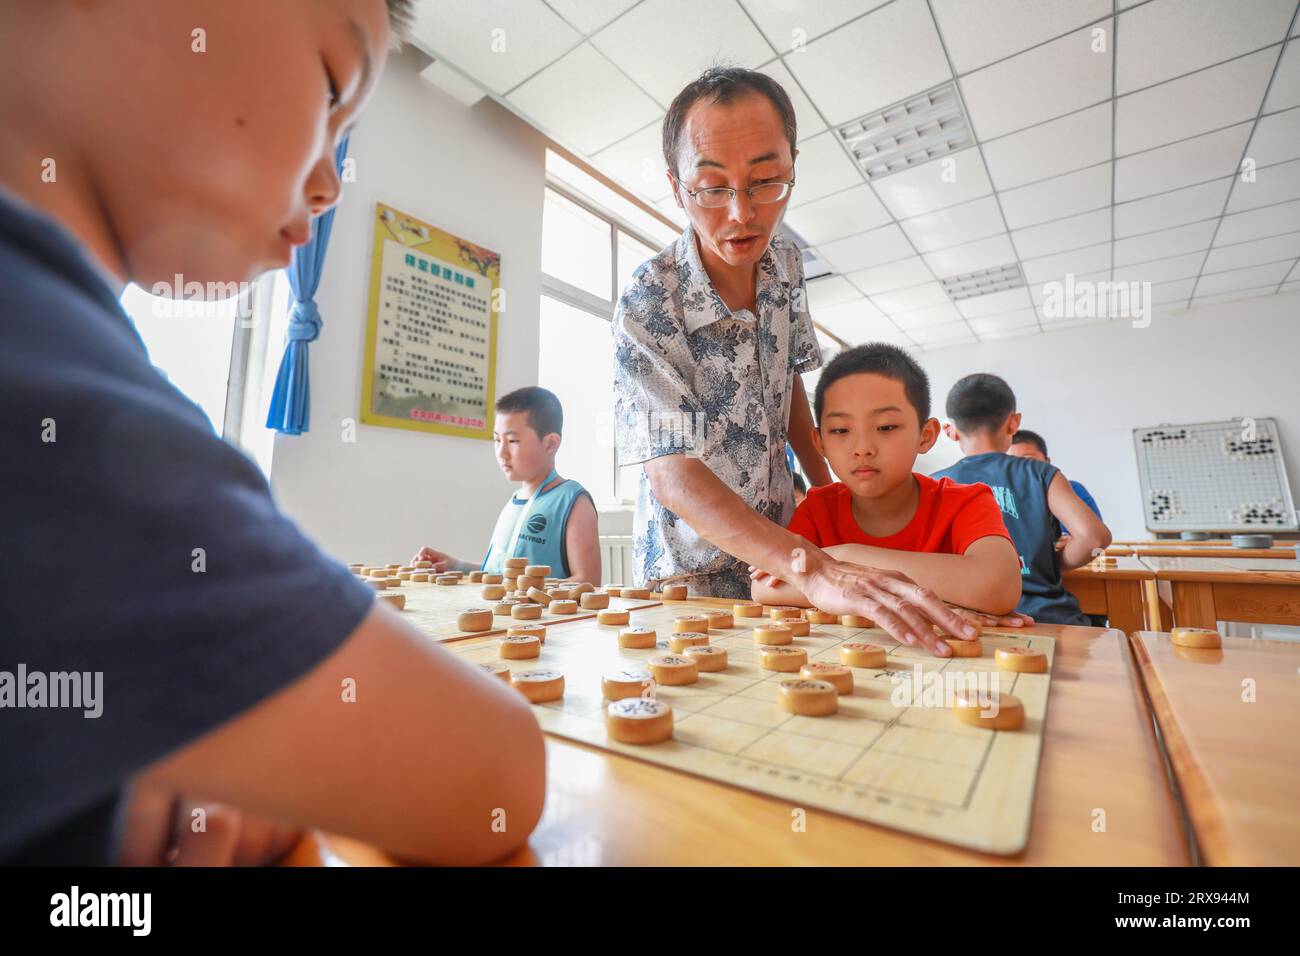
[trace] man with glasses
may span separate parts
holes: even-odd
[[[616,432],[622,464],[642,463],[635,517],[634,572],[637,583],[657,589],[667,583],[685,583],[693,594],[748,599],[751,565],[796,585],[815,605],[834,613],[867,615],[896,637],[946,655],[950,651],[931,629],[931,621],[956,635],[971,636],[966,624],[930,592],[899,573],[840,562],[785,529],[794,509],[792,477],[785,451],[788,440],[813,484],[830,483],[828,467],[812,445],[812,416],[800,375],[821,366],[821,356],[808,310],[801,253],[777,231],[795,183],[796,119],[789,97],[776,81],[755,70],[710,68],[676,96],[663,122],[663,150],[674,198],[690,220],[681,237],[638,268],[620,298],[614,317]]]

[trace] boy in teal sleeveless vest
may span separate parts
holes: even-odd
[[[591,496],[577,481],[562,479],[555,470],[555,458],[562,439],[563,409],[557,397],[547,389],[534,386],[518,389],[497,400],[493,439],[498,460],[507,478],[520,483],[520,490],[506,502],[496,523],[485,559],[481,564],[459,560],[433,548],[425,547],[412,559],[433,561],[435,570],[502,572],[506,557],[525,557],[531,564],[550,565],[553,577],[585,581],[600,586],[601,565],[596,512]]]

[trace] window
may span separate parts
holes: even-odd
[[[565,409],[565,436],[557,460],[557,469],[585,484],[598,504],[625,502],[634,497],[638,466],[619,468],[613,430],[613,347],[610,325],[617,299],[638,266],[676,238],[676,229],[552,151],[548,151],[542,246],[543,292],[540,305],[540,384],[557,394]]]
[[[128,285],[120,301],[137,329],[156,369],[205,412],[215,432],[250,455],[269,478],[275,433],[265,427],[265,416],[278,370],[289,319],[290,286],[285,271],[279,270],[263,275],[236,297],[214,303],[153,296],[138,286]]]
[[[204,411],[217,434],[222,434],[226,416],[227,390],[239,305],[238,297],[218,302],[187,301],[154,296],[132,283],[120,299],[146,346],[151,361],[165,377]]]

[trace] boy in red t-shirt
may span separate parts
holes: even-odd
[[[917,456],[932,448],[941,428],[930,414],[930,387],[924,370],[902,349],[875,342],[840,353],[822,372],[815,393],[813,442],[840,481],[811,489],[795,511],[788,529],[842,559],[904,573],[949,603],[993,615],[1013,613],[1021,594],[1019,559],[991,490],[984,484],[961,485],[946,478],[936,480],[912,471]],[[795,588],[755,569],[753,599],[763,603],[807,606],[809,602]]]

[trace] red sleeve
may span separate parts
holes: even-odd
[[[969,493],[961,504],[951,523],[951,537],[954,554],[962,554],[978,539],[990,536],[998,536],[1012,541],[1004,522],[1000,507],[990,488],[982,482],[968,486]]]
[[[813,516],[818,509],[818,499],[808,493],[804,499],[797,507],[787,527],[792,533],[802,536],[818,547],[824,547],[820,534],[817,529],[817,522]]]

